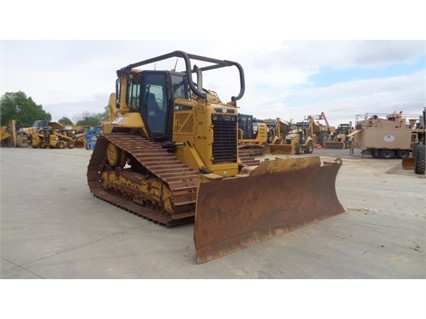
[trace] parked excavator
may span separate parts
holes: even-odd
[[[191,54],[181,51],[176,51],[129,65],[117,71],[116,90],[109,98],[109,116],[97,141],[87,168],[87,177],[89,188],[93,195],[114,205],[162,225],[171,226],[194,221],[194,238],[197,263],[203,263],[259,243],[304,225],[345,212],[336,195],[335,180],[342,161],[338,159],[323,163],[318,156],[277,159],[259,162],[258,166],[248,166],[239,158],[238,141],[238,114],[237,101],[242,98],[245,90],[245,82],[243,68],[239,63]],[[203,87],[203,76],[209,71],[227,67],[235,68],[239,75],[239,93],[226,103],[222,102],[217,94]],[[173,60],[174,70],[159,70],[158,63],[168,61]],[[184,63],[183,71],[175,71],[179,61]],[[146,67],[154,64],[154,69]]]

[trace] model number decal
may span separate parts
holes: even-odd
[[[114,125],[120,124],[124,119],[123,117],[119,117],[115,119],[112,123]]]

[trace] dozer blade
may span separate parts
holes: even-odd
[[[335,188],[335,182],[338,171],[341,165],[341,159],[322,165],[318,156],[303,157],[271,160],[262,162],[249,176],[232,178],[219,181],[203,182],[199,186],[195,217],[194,238],[198,263],[203,263],[257,244],[305,225],[328,217],[343,213],[344,209],[338,200]]]
[[[414,170],[415,162],[415,158],[413,157],[402,158],[402,168],[405,170]]]
[[[268,153],[273,154],[286,154],[288,155],[292,153],[292,145],[286,144],[269,144],[268,147]]]

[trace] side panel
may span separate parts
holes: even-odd
[[[367,128],[369,129],[364,129],[363,134],[364,143],[365,148],[371,148],[394,149],[411,149],[411,129],[391,129],[371,128]]]
[[[115,131],[134,129],[137,130],[141,130],[144,132],[146,137],[147,135],[146,127],[139,112],[133,112],[129,113],[126,113],[120,116],[115,118],[112,122],[105,122],[102,129],[104,133],[109,133]]]
[[[238,174],[237,148],[237,113],[234,107],[228,107],[221,105],[208,104],[185,101],[176,98],[174,109],[173,130],[173,141],[179,145],[177,148],[177,157],[189,165],[195,170],[202,168],[206,168],[213,172],[227,176],[234,176]]]

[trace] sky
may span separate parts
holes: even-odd
[[[330,41],[316,40],[277,40],[267,47],[258,47],[252,42],[231,49],[226,43],[203,41],[129,40],[120,41],[102,40],[6,40],[1,43],[2,86],[1,93],[23,91],[53,117],[56,121],[65,116],[74,121],[85,112],[94,113],[103,112],[110,94],[115,90],[116,70],[129,64],[177,50],[204,56],[238,62],[243,66],[246,85],[245,94],[238,104],[241,113],[251,114],[260,119],[279,117],[284,120],[302,121],[306,115],[325,114],[331,126],[355,120],[356,115],[372,112],[379,113],[403,112],[403,114],[420,114],[425,104],[426,41],[388,40],[334,40]],[[239,93],[239,78],[235,67],[204,75],[204,86],[217,92],[222,101],[226,102]],[[176,60],[168,60],[162,68],[168,70],[174,67]],[[161,69],[161,65],[149,66]]]
[[[76,121],[85,113],[98,113],[103,112],[111,93],[115,90],[116,70],[133,63],[177,50],[199,55],[238,62],[244,69],[246,86],[245,93],[238,103],[240,113],[251,114],[259,119],[278,118],[288,121],[301,121],[307,116],[325,113],[330,125],[336,126],[340,123],[354,122],[357,115],[368,113],[388,114],[395,111],[410,115],[420,114],[425,104],[426,88],[426,33],[402,28],[403,22],[389,32],[372,32],[373,28],[348,28],[344,37],[338,33],[327,37],[314,38],[311,25],[293,36],[291,30],[286,32],[265,32],[260,25],[244,24],[250,35],[228,25],[222,33],[211,33],[216,26],[205,24],[197,30],[196,22],[191,30],[195,36],[174,32],[185,22],[173,17],[178,22],[175,28],[160,32],[157,38],[150,34],[136,38],[134,31],[127,36],[115,31],[106,35],[85,37],[86,29],[81,30],[80,38],[73,35],[66,37],[69,28],[57,35],[37,30],[33,39],[18,29],[13,36],[0,37],[0,93],[23,91],[53,117],[56,121],[63,117]],[[205,73],[204,86],[217,92],[222,101],[226,102],[239,93],[239,79],[235,68]],[[322,24],[323,28],[315,27],[319,35],[341,28],[334,23]],[[149,67],[172,69],[177,61],[169,60],[165,63]],[[276,30],[277,22],[272,22],[269,30]],[[280,16],[268,11],[274,21]],[[228,3],[229,11],[238,10]],[[394,6],[395,15],[401,7]],[[426,10],[424,2],[418,7]],[[359,29],[360,36],[352,36]],[[419,26],[426,25],[423,18]],[[304,9],[289,7],[295,11]],[[229,37],[223,36],[223,32],[229,33]]]

